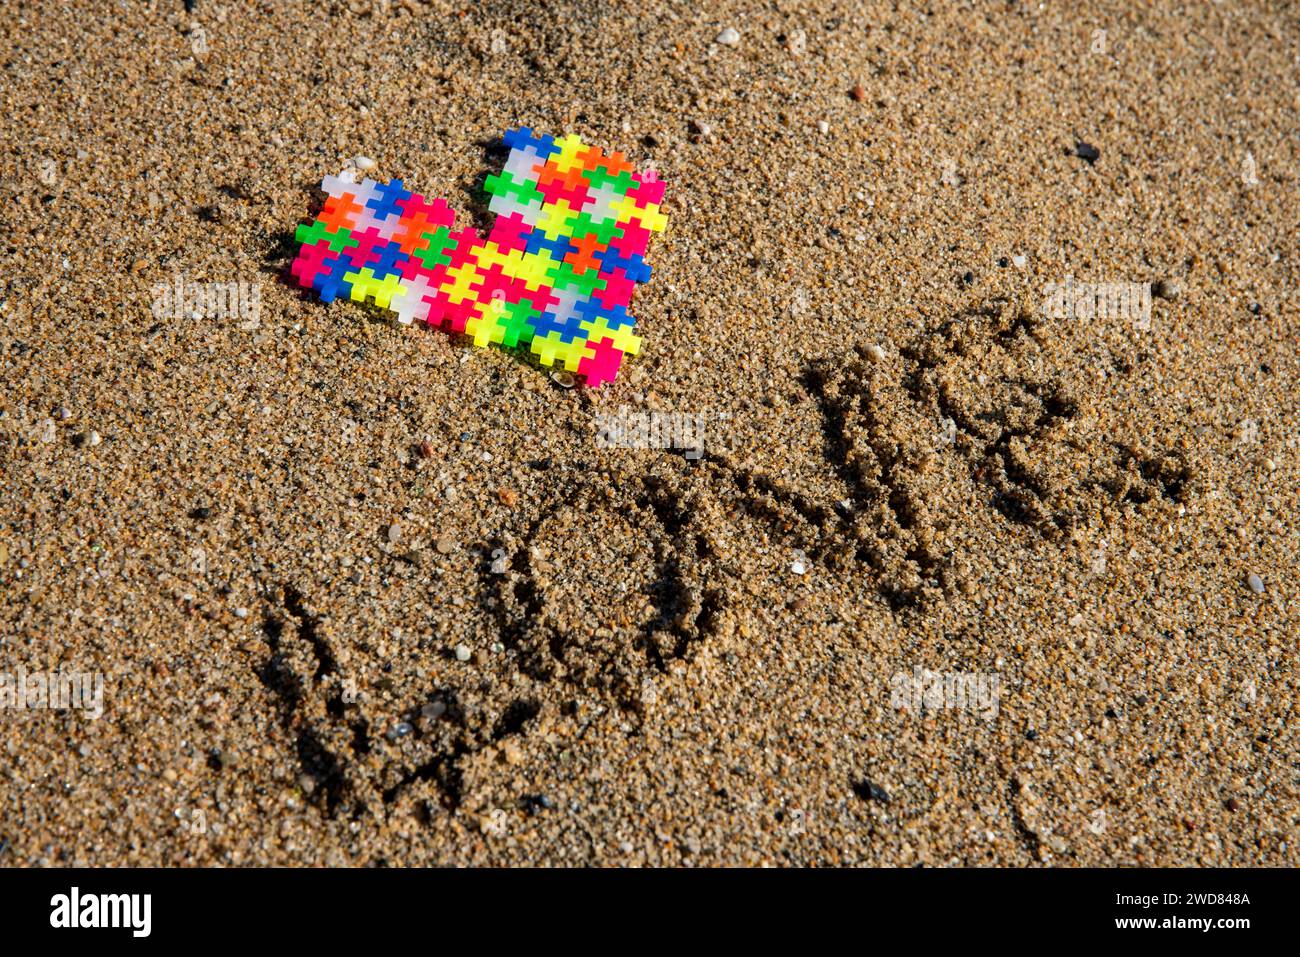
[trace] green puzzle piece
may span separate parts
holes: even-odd
[[[342,253],[345,249],[359,245],[359,241],[353,238],[349,229],[342,229],[337,232],[331,232],[325,223],[318,219],[309,225],[299,225],[295,232],[295,239],[299,244],[314,245],[323,240],[328,241],[330,250],[335,253]]]

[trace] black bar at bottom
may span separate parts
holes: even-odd
[[[774,930],[813,935],[844,934],[863,943],[916,935],[927,944],[969,944],[1040,934],[1039,940],[1084,943],[1101,940],[1185,943],[1196,937],[1221,948],[1293,930],[1293,915],[1282,915],[1296,888],[1294,870],[855,870],[851,871],[653,870],[16,870],[0,870],[0,924],[10,945],[30,936],[124,943],[291,944],[298,946],[414,945],[428,950],[449,933],[481,937],[493,947],[547,942],[611,946],[661,937],[660,944],[768,944]]]

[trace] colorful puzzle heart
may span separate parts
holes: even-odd
[[[455,214],[443,199],[427,200],[395,180],[386,184],[327,176],[321,184],[328,197],[317,220],[296,230],[301,247],[290,271],[303,287],[314,289],[325,303],[342,295],[359,302],[371,299],[406,324],[417,320],[470,336],[477,346],[528,347],[545,367],[559,363],[594,387],[613,379],[625,353],[637,354],[641,344],[628,309],[635,286],[651,278],[644,257],[651,233],[665,229],[666,217],[659,211],[665,186],[652,171],[637,173],[622,154],[584,145],[575,134],[557,140],[522,127],[503,136],[510,153],[501,173],[486,178],[494,224],[486,240],[469,227],[453,231]]]

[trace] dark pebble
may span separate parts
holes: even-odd
[[[543,810],[547,810],[552,809],[554,805],[552,800],[547,796],[543,794],[538,795],[526,795],[521,799],[521,803],[525,811],[530,814],[536,814]]]
[[[213,510],[209,507],[204,506],[193,508],[189,513],[190,517],[197,520],[207,520],[212,516]]]
[[[890,795],[881,787],[868,779],[864,779],[853,785],[853,790],[856,796],[865,801],[876,801],[886,804],[890,802]]]
[[[1081,140],[1077,140],[1073,154],[1083,159],[1091,165],[1094,164],[1100,155],[1098,148]]]

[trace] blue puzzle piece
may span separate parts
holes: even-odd
[[[356,271],[356,266],[345,256],[339,256],[328,263],[328,270],[317,275],[313,281],[313,287],[319,294],[321,301],[330,303],[341,294],[346,298],[350,296],[353,283],[343,280],[347,273]]]
[[[649,281],[651,270],[641,254],[636,254],[626,257],[619,254],[611,247],[595,253],[595,258],[601,262],[600,273],[605,274],[611,274],[618,270],[622,270],[627,278],[638,283]]]
[[[530,127],[522,127],[517,130],[507,130],[503,137],[504,144],[512,150],[530,147],[544,160],[561,151],[555,144],[554,137],[548,134],[535,137]]]
[[[635,320],[627,311],[626,306],[620,304],[611,309],[604,307],[598,299],[594,297],[578,300],[575,306],[575,311],[582,322],[594,322],[599,319],[603,319],[612,329],[625,326],[630,327],[634,326]]]
[[[393,240],[382,247],[377,247],[371,251],[367,263],[376,278],[382,279],[391,274],[400,275],[402,271],[399,265],[410,261],[410,256],[403,252],[399,244]]]
[[[401,180],[397,179],[385,184],[379,184],[377,188],[378,194],[367,202],[367,206],[377,219],[385,219],[395,213],[399,215],[404,211],[397,204],[410,198],[415,194],[405,189]]]
[[[544,251],[548,252],[551,259],[557,262],[562,262],[567,255],[578,250],[570,241],[569,238],[562,235],[550,240],[542,229],[534,229],[527,238],[525,252],[532,255],[537,255]]]
[[[551,311],[544,311],[541,315],[532,321],[535,328],[535,336],[539,338],[545,338],[552,332],[559,333],[562,341],[567,343],[586,338],[586,332],[581,325],[582,316],[576,314],[563,321],[559,320],[556,313]]]

